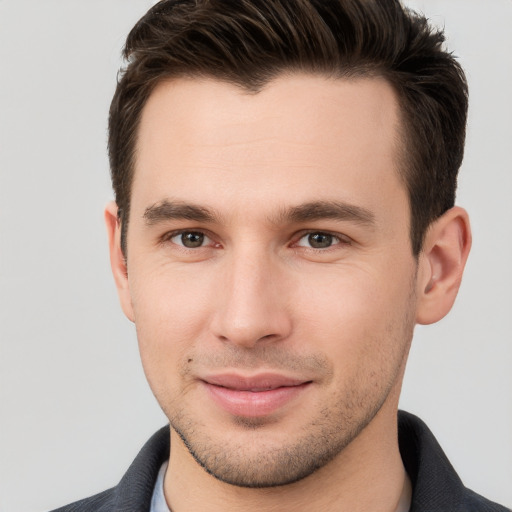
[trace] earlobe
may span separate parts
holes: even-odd
[[[420,255],[417,289],[418,305],[416,322],[420,324],[430,324],[439,321],[450,311],[456,298],[471,245],[471,233],[468,215],[466,211],[459,207],[453,207],[444,214],[431,225],[426,235],[422,251]]]
[[[118,217],[118,208],[116,203],[112,201],[107,204],[104,214],[109,243],[110,259],[111,267],[121,306],[128,319],[133,322],[134,318],[128,279],[127,265],[125,256],[121,248],[121,223]]]

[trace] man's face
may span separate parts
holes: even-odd
[[[152,389],[174,429],[173,450],[188,450],[216,478],[242,486],[282,485],[303,478],[339,456],[367,425],[395,414],[402,373],[416,317],[416,263],[410,247],[408,198],[397,171],[398,111],[395,95],[387,82],[378,79],[332,80],[297,74],[276,79],[255,95],[215,80],[176,80],[158,85],[145,107],[140,127],[127,244],[128,289],[123,308],[136,325],[144,369]]]

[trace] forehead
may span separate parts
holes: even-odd
[[[281,76],[268,83],[261,91],[254,93],[232,84],[213,79],[176,79],[162,82],[157,85],[144,107],[139,132],[139,151],[143,148],[150,137],[152,142],[159,143],[158,132],[164,138],[163,128],[181,139],[194,139],[199,144],[243,143],[248,138],[260,137],[270,142],[273,137],[280,137],[286,132],[289,143],[302,144],[324,142],[325,147],[334,140],[358,141],[357,147],[380,133],[379,142],[391,143],[387,135],[395,135],[390,131],[398,127],[398,112],[396,96],[390,84],[381,78],[328,79],[321,76],[296,74]]]
[[[332,79],[307,75],[280,76],[268,84],[259,93],[250,93],[234,85],[211,79],[177,79],[160,83],[152,93],[143,111],[138,136],[132,199],[139,198],[148,204],[185,192],[187,200],[202,204],[217,199],[212,194],[212,187],[232,206],[250,201],[264,207],[271,204],[271,200],[300,203],[319,199],[379,203],[381,207],[402,187],[398,174],[398,106],[394,90],[385,80],[376,78]]]

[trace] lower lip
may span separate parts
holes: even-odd
[[[268,415],[275,412],[286,405],[309,387],[310,382],[295,386],[281,387],[270,390],[256,392],[235,390],[211,384],[205,382],[205,386],[213,399],[219,406],[229,413],[237,416],[250,417],[260,417]]]

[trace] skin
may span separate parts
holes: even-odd
[[[447,314],[455,298],[470,245],[469,223],[465,211],[454,207],[430,227],[420,258],[413,258],[409,236],[409,202],[397,171],[400,118],[394,90],[382,79],[330,80],[317,76],[293,75],[278,77],[257,94],[249,94],[232,85],[212,80],[179,79],[159,84],[144,109],[140,126],[125,260],[120,247],[115,203],[106,210],[113,270],[123,310],[136,326],[143,365],[151,388],[171,423],[171,456],[165,480],[166,499],[174,512],[189,511],[252,510],[395,511],[407,496],[408,482],[398,451],[396,413],[405,364],[415,323],[433,323]],[[226,373],[249,377],[269,372],[307,383],[299,393],[266,415],[235,414],[219,406],[205,387],[205,378]],[[198,246],[185,248],[190,240]]]

